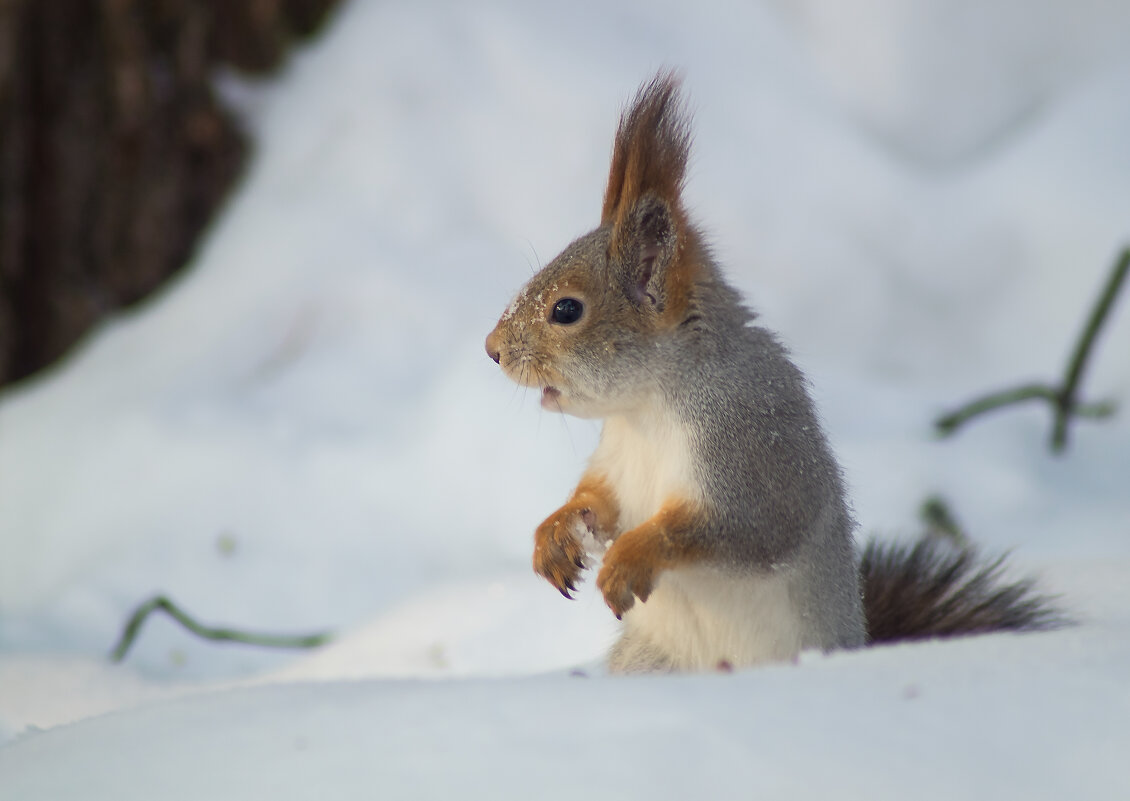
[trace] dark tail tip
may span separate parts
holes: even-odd
[[[878,643],[1004,631],[1034,631],[1058,628],[1071,623],[1050,597],[1038,593],[1031,578],[1008,582],[1003,579],[1005,556],[985,560],[972,548],[957,548],[933,538],[924,538],[912,545],[869,541],[863,552],[860,565],[865,613],[871,642]]]

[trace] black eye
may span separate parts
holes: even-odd
[[[566,325],[577,322],[582,317],[583,311],[583,304],[579,300],[572,298],[562,298],[554,306],[551,316],[552,321],[559,324]]]

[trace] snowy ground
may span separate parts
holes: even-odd
[[[848,7],[808,0],[751,2],[406,3],[354,0],[321,39],[267,86],[223,79],[260,146],[246,180],[184,278],[143,309],[102,328],[61,370],[0,397],[0,743],[0,799],[405,797],[611,797],[1128,798],[1130,790],[1130,414],[1075,428],[1067,456],[1048,456],[1046,409],[1001,412],[940,443],[930,433],[934,414],[985,390],[1058,374],[1109,264],[1130,239],[1130,59],[1118,40],[1130,21],[1130,6],[1094,0],[861,0]],[[1082,624],[1060,633],[873,649],[732,675],[611,680],[597,666],[616,623],[590,589],[570,605],[528,571],[531,529],[566,496],[598,434],[592,423],[546,415],[486,359],[481,340],[528,272],[595,223],[619,104],[662,64],[682,68],[698,125],[688,196],[732,278],[804,365],[847,474],[864,533],[909,536],[922,498],[942,492],[977,539],[1043,579]],[[339,638],[321,651],[296,654],[199,643],[165,620],[151,620],[124,666],[105,659],[130,609],[156,591],[170,595],[205,621],[287,632],[334,628]],[[1122,298],[1086,376],[1087,395],[1130,402],[1130,308]]]

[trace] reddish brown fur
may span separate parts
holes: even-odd
[[[533,560],[534,571],[545,578],[567,598],[574,589],[584,565],[584,549],[574,533],[579,520],[599,539],[607,539],[614,536],[619,516],[618,504],[605,480],[599,476],[585,475],[581,480],[569,501],[545,520],[536,530]]]
[[[641,200],[650,194],[664,201],[669,209],[675,236],[676,250],[665,278],[665,302],[661,320],[669,326],[679,325],[686,313],[699,272],[699,251],[701,246],[696,233],[689,224],[682,205],[681,193],[685,177],[691,139],[689,123],[678,99],[679,80],[672,72],[659,75],[640,89],[630,106],[622,115],[615,141],[608,182],[603,203],[601,223],[612,226],[612,250],[618,250],[630,234],[631,214]]]
[[[672,264],[668,271],[666,287],[666,305],[661,319],[667,327],[675,327],[682,323],[686,317],[694,296],[695,285],[701,273],[700,244],[697,234],[687,223],[684,214],[679,210],[675,217],[678,234],[677,250]]]
[[[637,527],[620,535],[604,556],[603,565],[597,578],[597,584],[611,610],[619,618],[634,605],[636,596],[644,603],[650,595],[659,572],[700,560],[704,555],[701,548],[688,540],[686,534],[701,518],[701,509],[694,504],[679,500],[666,502],[658,513]]]
[[[648,192],[653,192],[671,204],[673,208],[678,205],[685,175],[690,143],[689,127],[678,106],[679,81],[673,73],[659,75],[640,89],[630,107],[623,113],[615,139],[608,184],[602,210],[602,225],[622,226],[635,203]]]

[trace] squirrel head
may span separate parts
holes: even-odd
[[[642,87],[622,115],[616,137],[599,227],[571,243],[521,290],[487,338],[486,351],[518,384],[542,389],[542,407],[585,417],[599,417],[629,408],[642,398],[657,378],[655,359],[664,342],[678,335],[680,327],[701,317],[696,309],[696,286],[706,260],[700,237],[687,220],[681,198],[690,141],[689,124],[678,95],[678,81],[672,73],[662,73]]]

